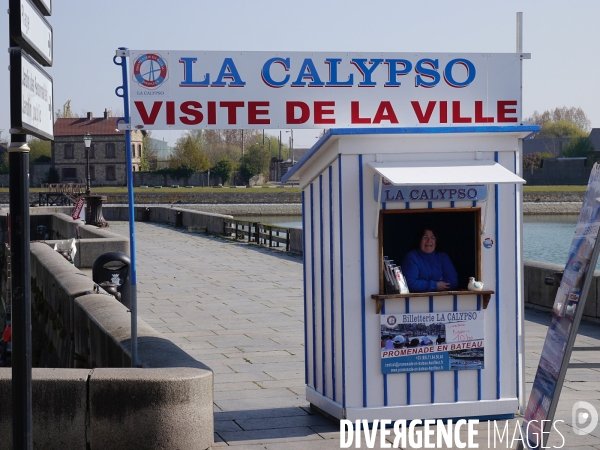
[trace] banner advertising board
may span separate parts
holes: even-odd
[[[131,126],[135,129],[187,129],[210,128],[216,129],[255,128],[408,127],[511,125],[521,121],[521,58],[522,54],[362,53],[319,52],[229,52],[132,50],[128,52],[131,87],[130,92]]]
[[[600,225],[600,165],[595,164],[591,174],[572,242],[563,276],[555,298],[550,325],[548,329],[524,418],[523,433],[530,449],[543,448],[551,427],[583,311],[588,291],[597,261],[599,248],[597,242]],[[541,434],[543,424],[544,434]],[[539,436],[543,436],[543,443]]]
[[[381,314],[381,352],[382,374],[400,373],[484,369],[484,311],[461,311],[459,312],[445,312],[402,314]]]
[[[10,69],[11,103],[20,103],[11,105],[11,128],[17,129],[25,133],[44,139],[53,139],[54,125],[53,90],[53,79],[23,51],[18,49],[10,49]]]

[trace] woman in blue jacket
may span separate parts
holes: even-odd
[[[418,248],[412,250],[405,256],[401,267],[407,283],[410,292],[426,292],[454,290],[458,287],[457,273],[450,259],[446,253],[436,252],[437,239],[435,233],[431,227],[425,227],[421,233]]]

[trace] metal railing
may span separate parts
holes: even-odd
[[[43,185],[43,188],[47,190],[47,192],[61,193],[77,195],[82,194],[86,192],[86,185],[81,183],[49,183]]]
[[[270,247],[279,247],[281,244],[285,246],[285,251],[290,251],[290,229],[288,228],[275,226],[258,222],[235,220],[224,220],[224,235],[233,237],[237,240],[245,240],[256,243],[260,245],[267,245]]]

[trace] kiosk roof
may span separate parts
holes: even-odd
[[[535,132],[539,131],[540,127],[536,125],[516,125],[512,126],[489,126],[437,127],[433,128],[423,127],[391,128],[332,128],[327,131],[299,161],[282,177],[282,181],[286,182],[299,179],[299,170],[333,138],[349,136],[359,136],[372,135],[376,136],[393,135],[417,135],[450,134],[456,135],[463,134],[481,134],[485,135],[502,134],[511,134],[524,138]],[[520,183],[525,182],[521,179]]]

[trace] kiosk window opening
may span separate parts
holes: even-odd
[[[428,238],[426,242],[436,242],[435,251],[447,254],[457,274],[458,290],[467,289],[469,277],[481,278],[481,208],[476,207],[471,208],[455,208],[416,210],[387,210],[381,211],[380,255],[394,261],[397,265],[401,265],[407,253],[418,247],[417,240],[421,241],[424,237],[418,236],[423,229],[429,226],[435,228],[436,235],[434,240]],[[383,288],[384,284],[383,271],[380,271],[380,292],[384,293]]]

